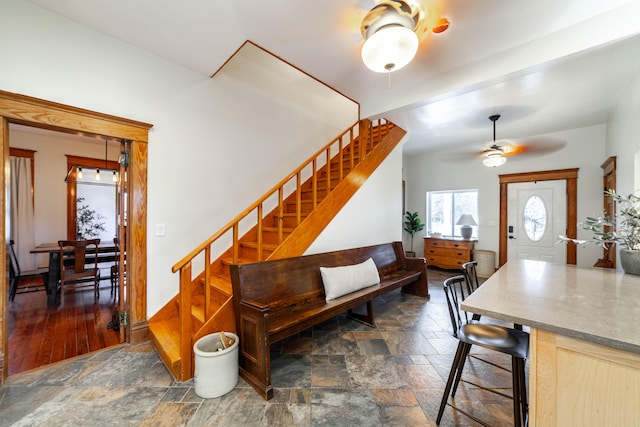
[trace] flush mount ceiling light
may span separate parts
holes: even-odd
[[[493,115],[488,118],[493,122],[493,144],[483,152],[485,159],[483,160],[483,164],[488,167],[497,167],[502,165],[508,160],[504,156],[504,149],[496,144],[496,122],[500,117],[500,115]]]
[[[414,57],[417,52],[419,40],[415,30],[420,20],[420,9],[410,6],[407,2],[400,0],[386,0],[377,5],[369,11],[363,20],[361,27],[361,31],[365,41],[361,53],[363,62],[372,71],[382,73],[396,71],[407,65]]]

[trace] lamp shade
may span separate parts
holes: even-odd
[[[468,214],[462,214],[459,218],[456,223],[456,225],[469,226],[477,226],[477,224],[475,220],[472,215]]]
[[[365,40],[361,53],[363,62],[372,71],[381,73],[395,71],[405,66],[413,59],[417,52],[419,41],[415,32],[408,28],[398,25],[391,25],[381,28]]]
[[[459,218],[455,225],[461,225],[461,234],[464,239],[470,239],[472,235],[472,226],[476,226],[477,224],[475,220],[472,215],[468,214],[462,214]]]

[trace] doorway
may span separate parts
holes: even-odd
[[[499,246],[499,266],[503,265],[507,262],[508,256],[508,236],[509,227],[508,218],[509,206],[508,189],[510,184],[525,182],[533,182],[563,180],[566,182],[566,230],[565,235],[576,238],[577,232],[577,190],[578,168],[568,169],[499,175],[500,193],[500,223]],[[568,243],[566,247],[566,264],[576,264],[576,245],[572,243]]]
[[[42,271],[49,271],[49,281],[40,276],[23,278],[6,306],[8,317],[7,376],[12,375],[119,344],[124,340],[118,315],[123,309],[124,284],[117,279],[127,274],[115,274],[115,266],[127,264],[115,262],[118,251],[114,241],[121,233],[117,205],[123,194],[120,190],[120,166],[117,161],[124,143],[87,134],[80,136],[10,123],[9,130],[11,170],[10,206],[16,205],[10,212],[11,231],[9,235],[16,253],[16,261],[23,271],[35,266]],[[100,254],[96,264],[100,272],[96,299],[93,286],[60,286],[59,292],[56,278],[60,269],[58,240],[85,240],[98,238],[100,242]],[[16,147],[32,150],[34,163],[31,176],[22,176],[25,182],[22,189],[15,185],[14,170]],[[32,202],[27,205],[14,202],[26,197]],[[91,165],[101,166],[100,171],[92,169]]]
[[[122,316],[124,341],[133,343],[146,341],[148,329],[146,322],[146,223],[147,151],[148,132],[152,125],[16,94],[0,91],[0,150],[5,168],[8,163],[9,149],[9,124],[13,123],[73,134],[101,135],[128,141],[130,149],[127,154],[128,162],[128,189],[125,202],[130,208],[127,220],[128,225],[125,237],[126,241],[127,269],[127,286],[125,295],[126,309]],[[0,298],[0,340],[1,344],[0,365],[2,369],[1,382],[6,378],[8,361],[7,336],[7,319],[6,298]],[[1,212],[5,220],[1,222],[0,244],[6,247],[6,225],[7,205],[3,196],[0,200]],[[0,291],[6,296],[8,289],[7,276],[7,266],[5,257],[0,257],[0,268],[4,273],[0,279]],[[0,186],[7,191],[6,169],[0,178]]]
[[[566,184],[564,180],[549,181],[513,183],[508,186],[508,200],[509,204],[508,223],[508,259],[526,259],[550,262],[563,262],[566,258],[566,244],[556,244],[556,236],[563,234],[566,229]]]

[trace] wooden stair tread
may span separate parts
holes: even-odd
[[[263,231],[274,232],[278,232],[278,227],[265,227],[267,226],[263,227]],[[293,232],[295,228],[287,227],[283,227],[282,230],[283,233],[289,233]]]
[[[257,260],[256,259],[242,258],[240,256],[235,264],[247,264],[257,262]],[[223,264],[227,265],[231,265],[234,264],[232,258],[224,258],[221,260]]]
[[[166,360],[170,366],[175,366],[179,364],[181,360],[180,354],[179,323],[179,318],[170,318],[163,320],[149,323],[149,329],[152,335],[156,347],[162,358]]]
[[[229,277],[219,274],[221,275],[212,275],[210,279],[210,285],[214,287],[220,291],[228,297],[232,296],[232,287],[231,282]]]
[[[284,217],[296,217],[297,215],[297,213],[293,213],[283,212],[282,215]],[[304,218],[309,214],[304,212],[300,214],[301,218]],[[273,215],[276,216],[278,215]]]

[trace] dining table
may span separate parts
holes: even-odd
[[[530,339],[529,380],[529,426],[640,426],[640,305],[640,276],[628,274],[608,268],[595,268],[519,259],[508,261],[464,301],[461,306],[464,310],[481,315],[483,319],[492,318],[529,327]]]
[[[60,249],[58,243],[42,243],[35,246],[30,252],[33,254],[48,254],[49,258],[48,271],[49,269],[48,281],[45,285],[47,296],[47,306],[57,306],[60,302],[59,296],[60,294]],[[115,261],[115,257],[117,253],[117,246],[111,241],[104,241],[99,244],[98,250],[99,262]],[[64,247],[65,252],[72,252],[74,248],[68,247]]]

